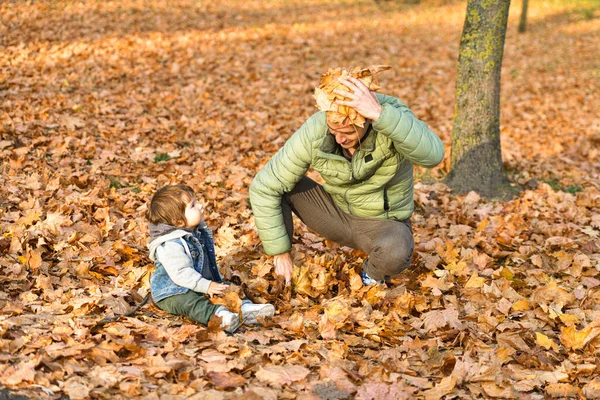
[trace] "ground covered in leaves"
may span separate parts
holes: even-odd
[[[412,5],[389,2],[312,0],[199,2],[188,0],[79,1],[5,1],[0,4],[0,349],[0,386],[34,398],[52,398],[287,399],[387,399],[600,397],[600,119],[598,111],[600,68],[600,12],[594,2],[531,2],[527,34],[516,33],[520,2],[512,6],[504,57],[502,100],[503,158],[512,181],[523,189],[515,199],[503,202],[486,201],[474,193],[456,197],[438,180],[448,173],[458,45],[466,6],[463,2],[428,2]],[[400,97],[443,138],[448,151],[444,163],[432,171],[417,170],[416,211],[413,217],[416,249],[411,269],[394,280],[395,286],[363,287],[355,271],[365,255],[328,243],[299,225],[296,238],[294,289],[285,289],[273,278],[271,261],[262,254],[247,199],[250,179],[315,108],[311,93],[328,67],[373,65],[390,64],[394,69],[380,76],[381,91]],[[102,318],[129,311],[147,292],[151,265],[145,249],[148,234],[143,215],[149,195],[161,185],[186,181],[208,202],[207,220],[215,231],[221,270],[228,279],[244,281],[249,295],[257,301],[275,303],[278,315],[260,327],[244,327],[233,336],[165,314],[150,304],[133,316],[99,327]]]

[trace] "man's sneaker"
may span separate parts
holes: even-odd
[[[241,324],[240,317],[239,319],[239,314],[230,312],[228,309],[221,305],[214,314],[218,316],[222,319],[221,325],[227,333],[234,333],[238,329]]]
[[[367,273],[363,270],[360,275],[363,283],[363,285],[382,284],[385,282],[382,280],[376,280],[369,277]]]
[[[270,304],[255,304],[248,301],[244,301],[241,307],[241,310],[243,323],[248,324],[258,324],[258,317],[273,317],[275,312],[274,306]]]

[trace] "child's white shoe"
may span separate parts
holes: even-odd
[[[241,309],[243,323],[248,324],[258,324],[258,317],[273,317],[275,312],[274,306],[270,304],[255,304],[248,301],[242,304]]]
[[[222,319],[221,325],[227,333],[234,333],[238,329],[241,324],[240,317],[239,319],[239,314],[230,312],[226,307],[220,306],[214,314],[218,316]]]

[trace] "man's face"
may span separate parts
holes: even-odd
[[[365,134],[369,125],[368,121],[363,128],[352,124],[351,124],[347,118],[343,123],[335,123],[328,120],[327,124],[330,132],[334,135],[337,143],[344,149],[354,149],[358,148],[359,143]]]

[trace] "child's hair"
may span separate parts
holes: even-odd
[[[185,225],[186,220],[185,215],[186,206],[196,197],[192,187],[182,184],[177,185],[167,186],[163,187],[156,191],[152,198],[146,214],[146,219],[153,224],[158,224],[163,223],[175,226]]]

